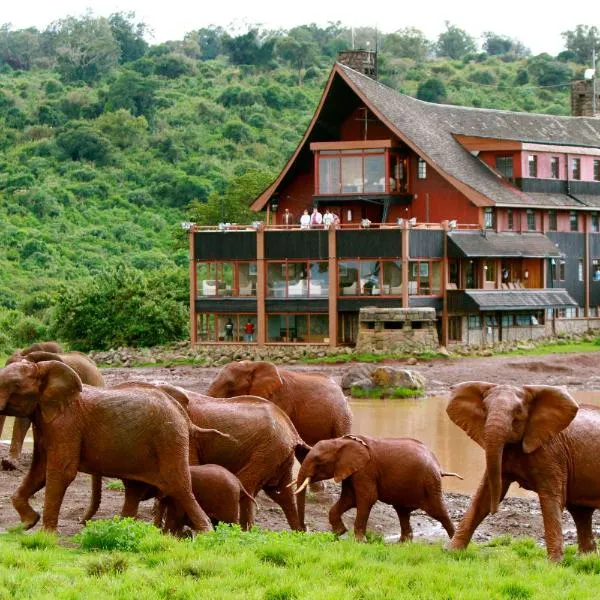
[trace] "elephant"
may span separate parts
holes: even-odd
[[[465,382],[454,388],[447,409],[448,417],[485,450],[486,470],[468,509],[448,546],[449,550],[463,549],[467,546],[476,528],[488,514],[496,512],[511,483],[515,481],[522,487],[538,494],[542,513],[548,558],[552,561],[561,561],[563,557],[562,513],[565,507],[571,514],[576,526],[579,550],[583,553],[595,551],[595,544],[592,533],[592,515],[594,510],[600,507],[600,468],[596,459],[600,454],[600,408],[588,404],[579,406],[564,388],[549,386],[528,386],[518,387],[482,382]]]
[[[347,435],[340,438],[320,441],[313,447],[304,460],[298,473],[297,482],[302,482],[296,493],[300,492],[312,481],[321,481],[333,478],[338,483],[343,483],[340,498],[329,511],[329,521],[335,534],[342,535],[347,531],[341,517],[348,509],[357,508],[354,530],[355,540],[365,541],[366,527],[372,506],[379,500],[393,506],[399,518],[401,530],[400,542],[413,539],[409,516],[413,510],[420,508],[433,518],[439,521],[450,538],[455,532],[443,500],[441,478],[445,476],[461,477],[454,473],[443,472],[434,454],[420,441],[409,438],[392,438],[378,439],[362,435]]]
[[[6,365],[23,360],[35,362],[54,360],[65,363],[76,372],[83,383],[94,386],[104,387],[104,380],[94,361],[84,354],[77,352],[64,353],[58,344],[54,342],[44,342],[33,345],[26,349],[17,351],[7,360]],[[1,464],[3,470],[17,470],[25,438],[31,422],[28,418],[15,418],[11,442],[8,457],[2,459]],[[0,417],[0,435],[4,424],[5,417]],[[50,350],[56,348],[56,352]]]
[[[337,438],[350,433],[352,422],[352,413],[340,386],[327,376],[311,373],[293,372],[277,368],[274,364],[262,361],[238,361],[224,366],[210,385],[207,394],[214,397],[226,398],[247,394],[266,398],[281,408],[290,418],[303,440],[311,446],[324,439]]]
[[[232,524],[240,524],[240,507],[244,505],[247,513],[249,503],[255,503],[254,499],[243,486],[237,477],[225,468],[215,464],[206,464],[198,466],[190,466],[190,472],[193,492],[196,499],[211,520],[213,526],[220,522]],[[177,504],[168,499],[165,501],[166,515],[164,529],[170,533],[180,535],[185,525],[189,524],[186,515]]]
[[[292,472],[294,457],[301,461],[310,449],[301,438],[287,415],[276,406],[263,398],[244,396],[227,399],[214,398],[170,385],[160,385],[160,389],[179,401],[187,409],[192,422],[199,427],[218,429],[229,437],[206,441],[202,438],[196,438],[195,449],[200,464],[214,464],[222,466],[237,476],[243,486],[253,498],[262,490],[283,509],[290,527],[295,530],[304,530],[304,495],[297,501],[288,485],[293,481]],[[152,498],[155,492],[135,482],[125,481],[127,514],[133,517],[137,512],[137,504],[140,500]],[[100,506],[101,484],[95,480],[91,501],[84,520],[91,518]],[[250,504],[241,506],[240,523],[245,530],[254,524],[254,505]],[[132,382],[115,387],[120,388],[139,387],[143,389],[154,386],[144,383]]]
[[[55,532],[65,491],[79,471],[93,474],[139,481],[156,487],[162,495],[173,497],[187,513],[195,529],[202,532],[212,529],[210,521],[195,499],[192,490],[189,470],[191,439],[209,433],[217,439],[223,436],[219,432],[202,430],[191,423],[188,414],[177,401],[160,389],[103,389],[82,384],[78,374],[63,362],[53,360],[39,362],[19,361],[0,369],[0,414],[31,418],[34,426],[34,450],[30,469],[11,499],[26,529],[33,527],[41,516],[29,505],[29,498],[46,485],[43,518],[44,529]]]

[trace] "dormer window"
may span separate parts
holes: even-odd
[[[373,194],[388,194],[406,191],[408,179],[406,160],[391,150],[391,140],[374,141],[340,142],[330,142],[312,143],[311,148],[315,153],[316,169],[315,194],[320,195]]]
[[[496,168],[499,173],[505,178],[512,181],[513,179],[513,156],[496,156]]]

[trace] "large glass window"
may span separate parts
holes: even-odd
[[[511,180],[513,179],[513,156],[496,156],[496,168],[504,178]]]
[[[359,156],[342,156],[341,161],[342,183],[342,193],[359,193],[364,191],[363,166],[363,159]]]
[[[199,313],[197,317],[198,319],[198,340],[206,342],[254,343],[256,340],[257,315],[252,313],[222,314]]]
[[[257,267],[255,262],[197,262],[197,290],[198,296],[208,297],[213,296],[256,296]]]
[[[335,194],[340,192],[340,162],[339,157],[320,157],[319,164],[319,193],[324,194]]]
[[[387,153],[380,149],[321,151],[318,156],[319,171],[318,194],[382,193],[396,192],[396,183],[392,176],[387,183],[385,178]]]
[[[441,261],[418,260],[409,262],[409,295],[439,295],[441,288]]]
[[[329,343],[329,329],[328,315],[324,314],[269,314],[267,317],[267,341],[273,343]]]
[[[401,261],[382,261],[383,269],[383,284],[382,293],[392,295],[402,295],[402,265]]]
[[[324,261],[317,262],[295,261],[288,261],[284,262],[267,262],[267,296],[278,298],[313,297],[327,297],[329,280],[328,267],[328,262]]]
[[[496,262],[493,260],[485,261],[484,266],[485,282],[491,282],[496,283]]]
[[[373,156],[365,156],[364,161],[364,176],[365,180],[364,189],[365,192],[385,192],[385,159],[383,155],[375,155]],[[392,185],[390,191],[395,191]]]
[[[311,262],[309,265],[309,297],[327,297],[329,288],[329,274],[328,269],[329,267],[327,262]]]

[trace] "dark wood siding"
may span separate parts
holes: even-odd
[[[298,230],[294,231],[265,231],[265,257],[270,260],[291,259],[328,259],[328,232],[325,230]]]
[[[401,299],[379,298],[371,296],[367,298],[346,298],[348,299],[340,298],[338,300],[338,310],[341,312],[357,312],[361,307],[372,306],[382,308],[401,308]]]
[[[402,233],[400,229],[362,229],[360,230],[339,230],[337,233],[337,255],[339,259],[352,258],[399,258],[401,255],[401,237]]]
[[[292,299],[266,299],[266,310],[267,314],[272,313],[328,313],[328,299],[303,299],[296,298]]]
[[[247,313],[257,313],[257,302],[255,298],[215,297],[196,298],[196,311],[199,313],[236,313],[240,312]]]
[[[580,282],[578,277],[579,269],[579,260],[584,258],[584,253],[585,235],[581,233],[548,232],[546,235],[556,244],[564,255],[565,265],[565,281],[559,280],[553,281],[551,275],[551,268],[549,259],[547,262],[547,283],[548,287],[565,288],[571,296],[580,306],[584,306],[584,282]]]
[[[588,275],[590,278],[590,307],[600,306],[600,281],[593,281],[593,274],[592,261],[595,259],[600,260],[600,233],[592,233],[590,236],[590,272]]]
[[[437,312],[441,312],[443,304],[443,299],[435,297],[409,297],[409,305],[411,308],[426,307],[435,308]]]
[[[409,237],[409,256],[418,258],[433,257],[439,258],[443,257],[444,238],[445,232],[442,230],[410,230]]]
[[[256,260],[256,231],[201,231],[195,233],[194,241],[195,249],[195,260]]]

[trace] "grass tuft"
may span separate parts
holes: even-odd
[[[110,555],[88,562],[86,566],[86,571],[89,576],[94,577],[100,577],[106,575],[116,575],[124,573],[128,568],[129,565],[126,557],[119,555]]]
[[[115,479],[110,481],[109,481],[104,485],[105,489],[115,491],[124,491],[125,487],[121,479]]]
[[[367,389],[359,387],[351,387],[351,397],[356,398],[381,399],[417,398],[423,397],[425,394],[423,388],[414,389],[403,387],[388,388],[378,387]]]
[[[58,543],[58,539],[56,534],[43,531],[39,531],[37,532],[28,534],[26,533],[19,535],[19,542],[22,547],[32,550],[44,550],[56,547]]]
[[[80,543],[81,547],[86,550],[115,550],[132,552],[153,551],[160,549],[165,545],[166,538],[162,536],[159,529],[148,523],[131,518],[114,517],[110,520],[89,521],[81,532],[75,536],[75,540]]]

